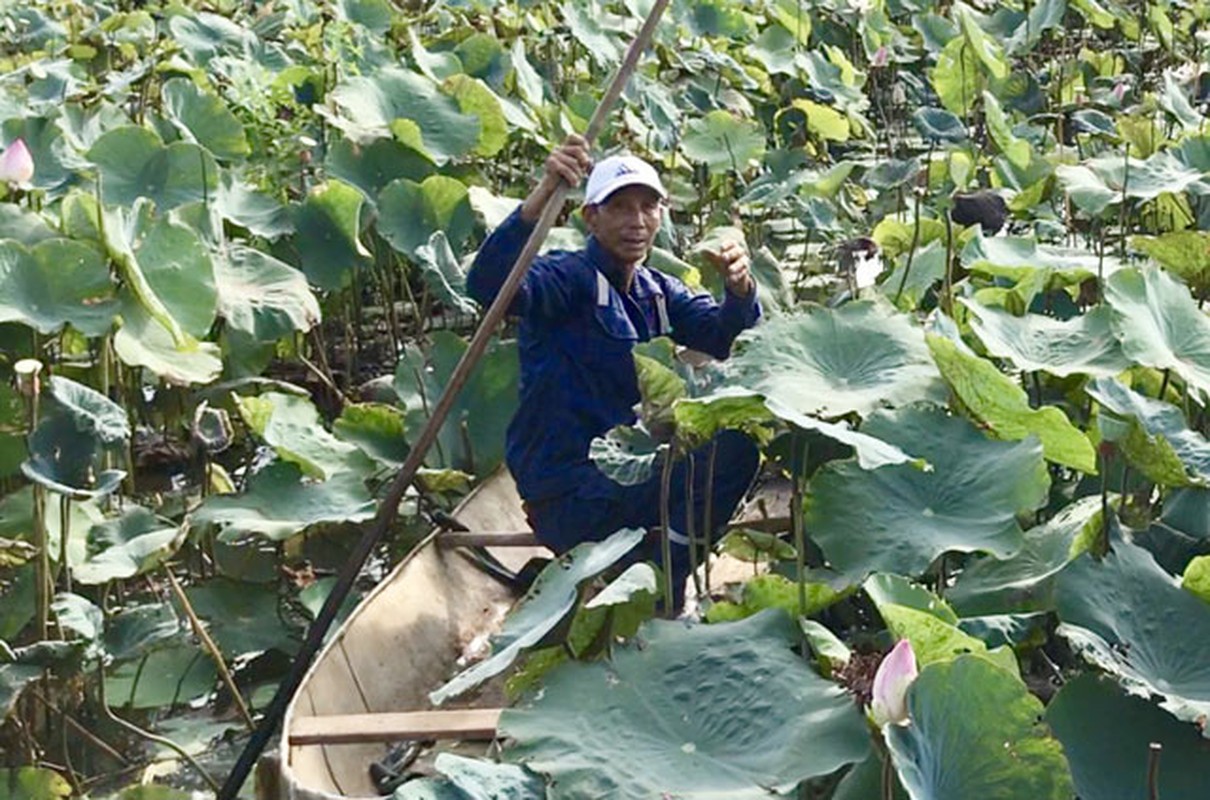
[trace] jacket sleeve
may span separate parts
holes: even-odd
[[[755,287],[748,297],[738,297],[727,291],[721,305],[708,293],[693,293],[677,279],[665,277],[665,291],[673,333],[672,338],[679,343],[719,359],[726,359],[729,355],[732,342],[744,330],[753,326],[763,316]]]
[[[509,313],[516,316],[534,316],[554,319],[566,314],[585,292],[585,276],[576,267],[574,254],[559,252],[537,257],[529,269],[509,309]],[[535,225],[522,219],[517,208],[487,237],[477,254],[467,275],[467,291],[484,308],[494,301]]]

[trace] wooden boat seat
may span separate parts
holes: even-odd
[[[502,708],[469,709],[327,715],[299,717],[293,721],[288,736],[290,745],[329,744],[349,744],[417,740],[451,739],[462,740],[494,740]]]

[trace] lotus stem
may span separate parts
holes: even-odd
[[[671,480],[673,460],[673,450],[670,445],[666,451],[661,477],[660,512],[661,544],[661,555],[663,570],[664,594],[665,602],[664,615],[669,618],[673,617],[674,599],[674,583],[671,566],[672,562],[670,531],[671,524],[669,507],[671,488]]]
[[[72,716],[61,709],[34,689],[30,694],[51,712],[60,716],[66,726],[71,728],[87,741],[107,756],[125,766],[130,762],[118,751],[82,724]]]
[[[895,771],[892,759],[888,750],[884,746],[883,753],[881,775],[881,800],[894,800],[896,780],[895,777]]]
[[[717,440],[711,440],[706,468],[707,472],[706,476],[703,515],[703,530],[702,534],[704,559],[704,587],[705,593],[708,597],[711,591],[710,576],[710,557],[713,547],[713,540],[714,521],[713,516],[714,482],[717,452]]]
[[[1150,742],[1149,745],[1147,779],[1148,787],[1148,800],[1159,800],[1160,795],[1158,783],[1159,765],[1163,747],[1162,743],[1158,742]]]
[[[35,481],[32,487],[32,520],[35,543],[38,553],[35,564],[36,596],[36,616],[39,639],[46,640],[48,632],[50,596],[49,589],[50,572],[48,535],[45,516],[46,488]],[[41,373],[44,366],[38,359],[20,359],[14,366],[18,391],[23,398],[26,406],[29,436],[33,434],[39,424],[40,408]]]
[[[249,730],[255,730],[255,722],[226,664],[221,652],[205,629],[179,582],[169,567],[165,566],[164,571],[174,594],[189,620],[194,632],[213,661],[224,684],[231,693],[240,714]]]
[[[70,533],[70,511],[71,499],[69,495],[60,495],[60,549],[58,571],[63,577],[63,585],[66,592],[72,592],[72,586],[70,572],[68,565],[68,544]]]

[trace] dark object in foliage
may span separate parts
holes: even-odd
[[[979,190],[967,193],[956,193],[953,197],[953,206],[951,210],[951,218],[955,223],[965,226],[975,224],[980,224],[985,235],[993,235],[1002,229],[1007,219],[1008,209],[1005,200],[996,192],[989,190]]]
[[[400,786],[408,781],[422,776],[408,769],[423,751],[435,743],[431,740],[406,740],[390,745],[384,759],[369,764],[369,774],[377,790],[383,795],[391,794]]]

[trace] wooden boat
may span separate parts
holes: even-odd
[[[433,709],[427,694],[461,670],[460,657],[488,641],[517,597],[511,585],[480,567],[464,545],[482,546],[505,567],[517,571],[531,558],[551,554],[533,542],[512,478],[502,469],[473,490],[454,513],[470,533],[434,533],[424,540],[363,600],[321,650],[284,715],[277,752],[258,764],[257,800],[336,800],[379,797],[368,767],[387,753],[386,742],[410,739],[492,740],[503,699],[498,687],[490,685],[476,696],[477,708]],[[768,495],[742,516],[768,518]],[[785,496],[772,501],[781,506]]]

